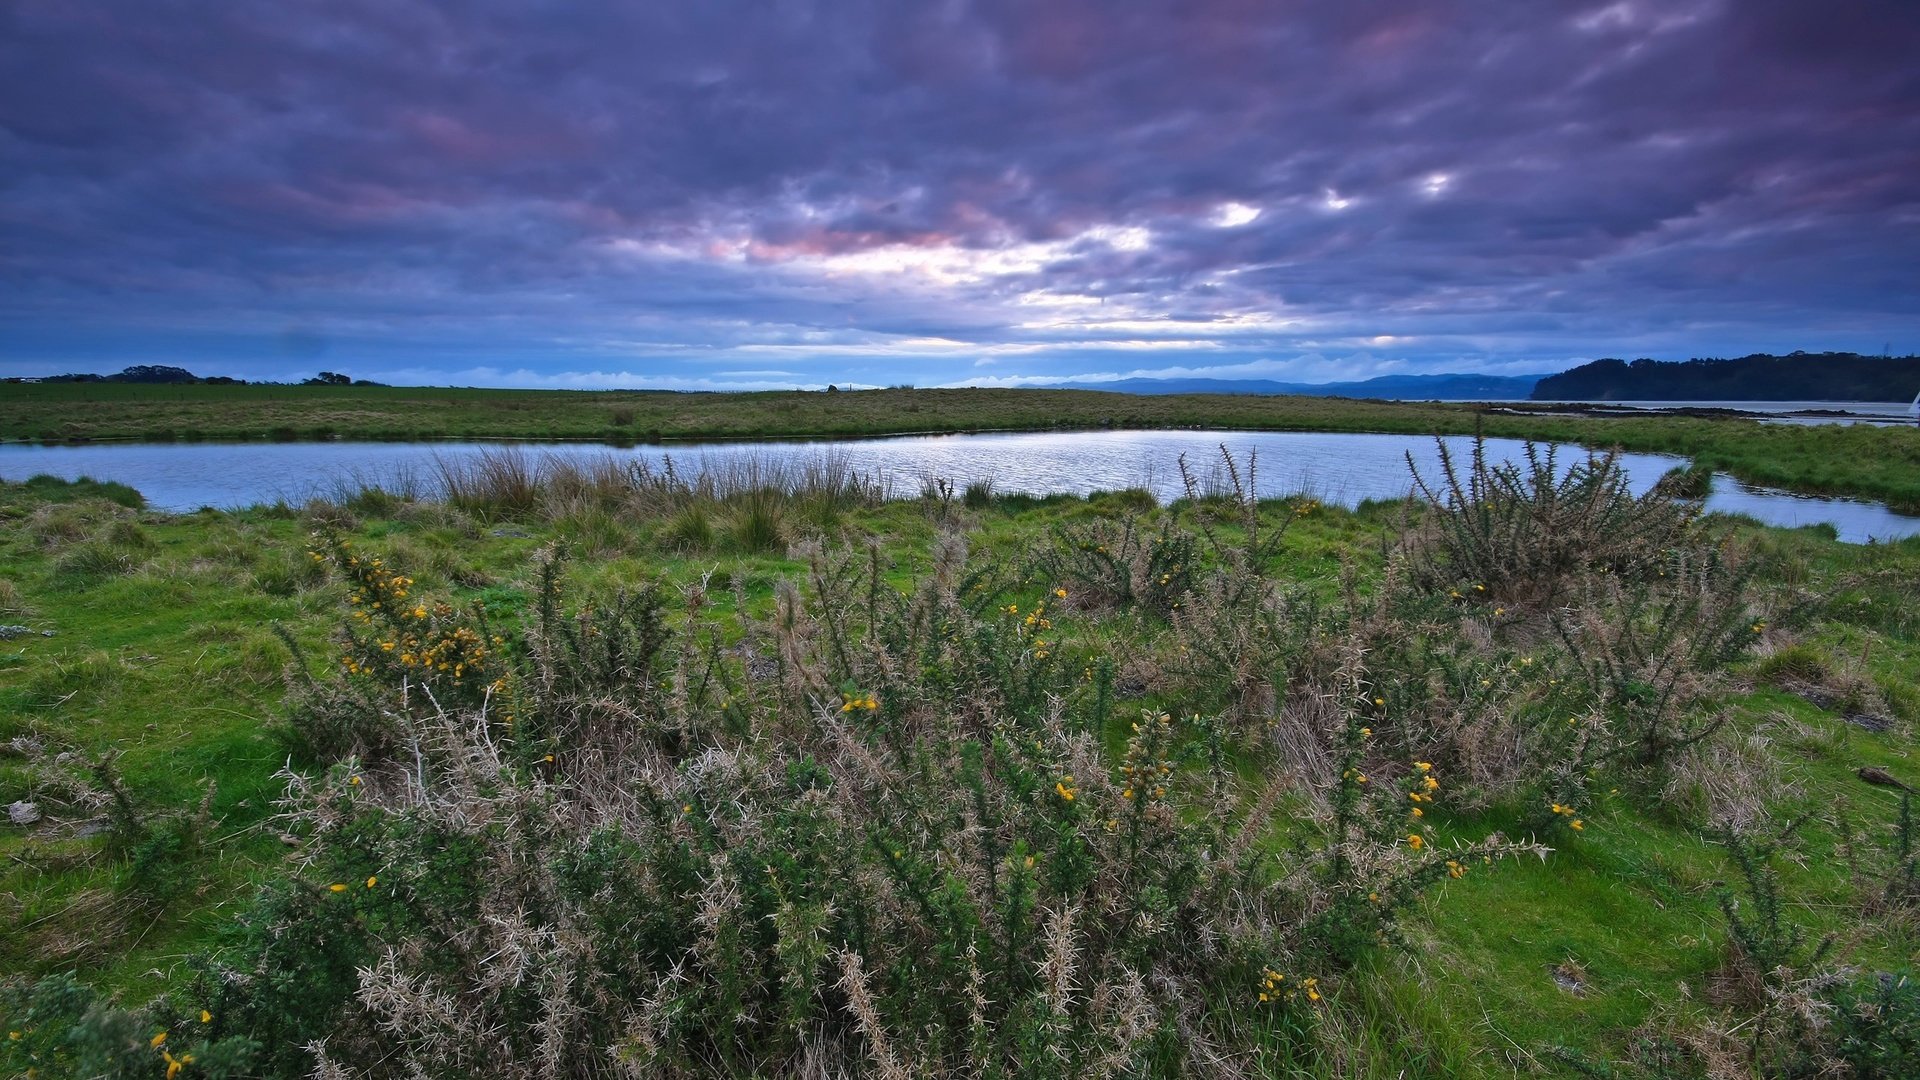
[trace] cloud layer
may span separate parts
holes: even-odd
[[[1790,348],[1920,351],[1920,33],[1920,16],[1907,0],[1478,4],[1276,4],[1259,0],[635,4],[276,0],[265,2],[25,0],[0,8],[0,375],[156,363],[269,379],[327,368],[390,381],[702,387],[983,382],[1169,373],[1312,380],[1436,370],[1536,371],[1600,355],[1695,356]]]

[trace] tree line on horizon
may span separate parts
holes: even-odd
[[[1539,380],[1532,394],[1533,401],[1740,401],[1859,401],[1906,402],[1920,392],[1920,356],[1867,356],[1850,352],[1794,352],[1788,355],[1756,354],[1730,359],[1695,359],[1682,362],[1604,358]]]

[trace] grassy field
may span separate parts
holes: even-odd
[[[1747,481],[1801,491],[1865,496],[1920,512],[1920,430],[1828,425],[1767,425],[1752,421],[1663,418],[1596,419],[1547,415],[1512,415],[1469,404],[1404,403],[1320,398],[1201,395],[1141,396],[1088,391],[979,389],[725,394],[539,391],[432,388],[31,384],[0,387],[0,440],[317,439],[527,438],[625,441],[803,436],[844,437],[908,433],[1164,427],[1453,434],[1473,433],[1685,455]]]
[[[884,504],[851,487],[792,492],[622,488],[617,478],[573,475],[509,494],[476,477],[454,506],[377,493],[296,510],[156,515],[123,487],[45,481],[1,488],[0,666],[0,801],[33,803],[39,820],[0,831],[0,1009],[11,1032],[0,1065],[41,1075],[181,1075],[308,1075],[314,1038],[352,1075],[604,1073],[610,1060],[642,1075],[919,1074],[935,1066],[1018,1075],[1502,1076],[1909,1075],[1920,992],[1911,989],[1920,905],[1897,789],[1862,782],[1863,766],[1920,781],[1920,541],[1859,548],[1800,533],[1688,520],[1683,508],[1508,478],[1510,499],[1423,519],[1394,504],[1339,511],[1303,499],[1158,505],[1138,491],[1045,500],[970,491]]]

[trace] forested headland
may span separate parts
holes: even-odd
[[[1539,380],[1532,394],[1532,400],[1747,401],[1907,401],[1920,391],[1920,356],[1865,356],[1851,352],[1795,353],[1784,356],[1757,354],[1731,359],[1695,359],[1682,362],[1602,359]]]

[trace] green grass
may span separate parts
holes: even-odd
[[[265,510],[173,516],[143,512],[113,487],[36,482],[0,486],[0,622],[56,631],[0,643],[0,747],[0,799],[57,802],[45,759],[69,751],[80,764],[109,753],[146,814],[187,813],[209,798],[210,835],[171,872],[169,895],[129,900],[128,865],[67,825],[0,831],[0,919],[16,931],[0,937],[0,976],[73,970],[135,1002],[179,985],[195,951],[213,947],[260,884],[289,871],[272,819],[286,747],[274,732],[290,656],[273,628],[284,625],[318,668],[346,590],[306,565],[307,522]],[[1425,904],[1408,949],[1375,956],[1343,986],[1341,1004],[1363,1019],[1360,1054],[1374,1072],[1444,1075],[1559,1075],[1546,1050],[1558,1043],[1606,1056],[1643,1023],[1702,1014],[1705,982],[1726,954],[1715,888],[1733,874],[1723,851],[1641,789],[1614,792],[1590,812],[1589,829],[1545,859],[1487,869],[1444,884]],[[1920,779],[1911,733],[1920,718],[1920,627],[1911,590],[1920,577],[1920,541],[1870,548],[1841,545],[1813,534],[1742,528],[1759,550],[1766,587],[1808,599],[1790,633],[1796,655],[1868,681],[1891,712],[1892,731],[1869,733],[1769,683],[1765,661],[1749,662],[1747,683],[1726,699],[1737,734],[1765,736],[1772,774],[1760,778],[1782,812],[1816,811],[1799,864],[1783,866],[1793,916],[1814,932],[1838,934],[1846,961],[1876,971],[1912,961],[1917,943],[1911,926],[1861,915],[1838,851],[1838,822],[1866,832],[1890,820],[1891,796],[1853,777],[1862,764]],[[676,586],[722,572],[759,611],[771,606],[775,582],[805,572],[768,530],[792,523],[764,520],[526,521],[509,530],[481,529],[445,511],[402,504],[347,524],[357,542],[403,561],[425,595],[484,600],[509,614],[529,596],[531,555],[556,536],[592,546],[596,556],[570,564],[572,581],[587,588],[659,579]],[[1354,512],[1324,507],[1295,519],[1274,570],[1331,599],[1344,565],[1371,580],[1400,508],[1373,504]],[[1062,524],[1116,514],[1124,497],[986,500],[969,514],[974,550],[1018,557]],[[920,503],[846,509],[839,527],[880,542],[900,585],[925,568],[937,527]],[[1512,825],[1499,809],[1439,822],[1445,835],[1469,840]],[[1138,628],[1120,618],[1085,620],[1084,641],[1126,645]],[[1561,988],[1553,969],[1571,963],[1587,983],[1579,996]],[[1764,433],[1845,433],[1847,428],[1767,428]],[[628,395],[642,428],[652,395]],[[351,391],[392,404],[415,392]],[[231,404],[251,388],[204,388]],[[715,589],[716,611],[736,603],[728,589]]]
[[[493,390],[454,388],[34,384],[10,386],[0,400],[0,440],[358,439],[501,438],[619,441],[783,437],[852,437],[924,432],[1028,431],[1118,428],[1191,428],[1445,434],[1473,433],[1685,455],[1747,481],[1804,491],[1865,496],[1920,511],[1920,430],[1859,425],[1770,425],[1754,421],[1666,418],[1595,419],[1538,413],[1519,415],[1470,404],[1407,403],[1331,398],[1200,395],[1141,396],[1092,391],[955,389],[685,394],[662,392]]]

